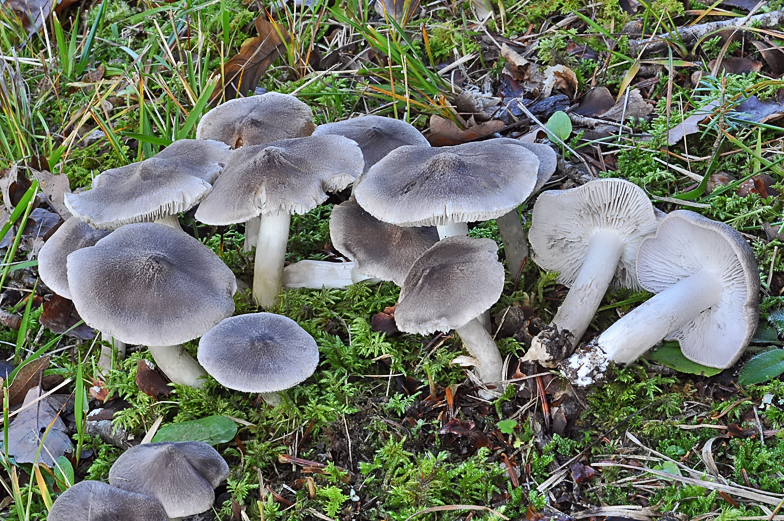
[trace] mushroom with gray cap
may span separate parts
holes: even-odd
[[[180,344],[200,336],[234,311],[233,295],[236,291],[236,280],[231,270],[207,247],[181,231],[156,223],[137,223],[123,226],[91,247],[81,248],[67,257],[67,269],[72,297],[77,310],[86,323],[126,343],[147,345],[160,368],[173,382],[197,387],[201,385],[198,379],[205,372]]]
[[[542,192],[534,205],[529,238],[535,254],[534,261],[542,268],[559,272],[558,282],[571,288],[550,326],[535,337],[524,359],[538,361],[544,365],[553,365],[571,353],[588,327],[610,284],[639,290],[640,286],[636,278],[634,268],[638,248],[643,238],[656,230],[658,222],[653,206],[644,191],[632,183],[621,179],[599,179],[568,190]],[[564,343],[564,334],[569,339]]]
[[[621,364],[631,363],[663,339],[677,340],[685,357],[696,363],[715,368],[729,368],[740,356],[752,337],[758,324],[759,272],[752,250],[740,234],[729,226],[686,210],[670,212],[662,221],[655,235],[642,240],[637,257],[637,276],[641,285],[655,295],[620,319],[603,333],[588,347],[562,362],[561,367],[572,381],[579,385],[589,385],[607,366],[609,361]]]
[[[150,496],[124,490],[99,481],[86,480],[73,485],[57,497],[48,514],[47,521],[169,521],[169,517],[161,504]]]
[[[504,282],[504,269],[497,259],[497,245],[492,239],[476,239],[465,236],[456,236],[443,239],[429,249],[415,261],[403,283],[398,304],[395,311],[395,322],[401,331],[424,334],[455,329],[472,357],[461,357],[455,360],[464,365],[476,366],[480,383],[486,384],[503,381],[503,362],[497,346],[492,338],[476,317],[488,310],[500,298]],[[488,397],[495,396],[491,391],[483,391],[482,395]]]
[[[138,445],[126,451],[115,461],[109,472],[109,483],[115,487],[154,498],[161,504],[170,518],[177,518],[198,514],[209,510],[215,502],[214,489],[229,476],[229,468],[226,462],[214,448],[204,442],[160,442]]]
[[[211,193],[200,205],[194,217],[207,224],[222,225],[244,222],[258,215],[263,215],[257,242],[254,273],[253,294],[258,303],[266,309],[272,306],[282,286],[285,255],[292,213],[303,214],[327,200],[327,192],[342,190],[352,184],[362,172],[363,160],[358,144],[344,137],[335,135],[325,135],[279,141],[265,145],[245,146],[233,152],[222,175],[215,184]]]

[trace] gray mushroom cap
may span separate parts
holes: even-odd
[[[137,222],[147,222],[186,211],[194,206],[209,193],[212,183],[224,168],[230,149],[223,143],[216,141],[180,140],[173,143],[158,154],[148,159],[119,168],[107,170],[95,178],[92,189],[78,194],[66,194],[65,203],[71,213],[94,228],[115,229],[125,224]]]
[[[71,217],[63,223],[45,243],[38,255],[38,270],[42,281],[58,295],[70,299],[71,295],[68,282],[66,263],[67,256],[74,251],[86,247],[92,246],[111,232],[106,230],[96,230],[77,218]]]
[[[401,146],[410,145],[429,147],[430,145],[426,138],[413,126],[403,121],[392,118],[370,115],[359,117],[318,126],[312,135],[340,135],[348,138],[358,143],[364,158],[364,173],[370,168],[393,150]]]
[[[329,224],[331,239],[336,249],[355,262],[356,270],[363,275],[392,281],[398,285],[402,285],[409,270],[418,257],[438,241],[438,234],[435,228],[402,227],[380,221],[368,213],[353,199],[333,207]]]
[[[468,222],[492,219],[505,214],[522,203],[534,190],[539,162],[535,155],[522,146],[510,143],[498,143],[491,140],[446,147],[433,148],[414,146],[402,146],[392,151],[368,171],[355,186],[354,192],[357,202],[377,219],[401,226],[439,226],[454,222]]]
[[[537,143],[529,143],[523,142],[517,139],[509,138],[498,138],[492,141],[501,142],[509,142],[525,148],[536,155],[539,161],[539,166],[537,172],[537,178],[536,185],[533,192],[540,190],[549,180],[556,170],[558,158],[556,152],[549,145]]]
[[[705,310],[683,328],[668,335],[666,340],[677,340],[685,357],[697,363],[712,367],[729,367],[738,359],[756,331],[759,318],[759,307],[758,303],[760,284],[757,262],[749,245],[735,229],[723,223],[711,220],[691,211],[681,210],[671,212],[662,221],[656,234],[642,241],[637,258],[637,275],[641,285],[651,293],[658,293],[701,270],[711,271],[721,283],[720,303]]]
[[[265,145],[245,146],[232,153],[223,173],[216,182],[211,193],[200,205],[195,215],[198,220],[206,224],[221,225],[244,222],[259,215],[281,212],[303,214],[325,201],[329,192],[342,190],[355,181],[362,172],[363,162],[361,151],[355,142],[345,137],[334,135],[325,135],[279,141]]]
[[[504,268],[497,258],[497,245],[492,239],[476,239],[465,236],[454,236],[440,240],[415,261],[404,281],[395,313],[395,320],[399,330],[412,333],[427,334],[437,331],[447,331],[461,327],[491,307],[501,295],[504,282]]]
[[[73,301],[79,314],[87,324],[126,343],[158,346],[179,344],[200,336],[234,311],[233,295],[236,290],[236,280],[230,269],[208,248],[195,239],[180,231],[156,223],[138,223],[124,226],[90,247],[79,249],[67,257],[67,271]]]
[[[311,135],[315,128],[312,111],[307,105],[291,95],[274,92],[269,92],[262,95],[234,99],[217,106],[202,117],[196,131],[196,139],[212,139],[220,141],[234,148],[251,145],[259,145],[285,139],[304,137]]]
[[[102,482],[86,480],[71,486],[56,499],[48,515],[47,521],[169,521],[169,517],[161,504],[150,496],[127,491]]]
[[[316,340],[294,321],[285,316],[268,313],[256,313],[227,318],[204,335],[199,342],[198,360],[209,374],[226,387],[244,392],[271,393],[291,388],[312,375],[318,363],[319,353]]]
[[[229,466],[215,449],[203,442],[163,442],[138,445],[128,450],[119,457],[112,466],[109,473],[109,481],[112,486],[154,498],[162,505],[169,517],[174,518],[197,514],[209,510],[215,502],[214,488],[227,478],[229,473]]]
[[[543,192],[538,196],[532,212],[532,225],[527,236],[535,253],[534,260],[541,268],[559,272],[558,282],[571,287],[581,268],[591,236],[598,231],[615,230],[625,239],[625,246],[613,278],[614,285],[641,290],[635,274],[635,261],[640,243],[645,236],[655,231],[658,223],[653,207],[644,191],[632,183],[621,179],[597,179],[576,188],[561,191],[553,190]]]

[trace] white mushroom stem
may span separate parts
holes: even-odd
[[[437,230],[439,235],[439,239],[443,239],[448,237],[457,236],[461,235],[466,236],[468,235],[468,227],[467,223],[463,222],[449,222],[445,224],[437,226]]]
[[[508,269],[513,278],[516,279],[525,261],[529,254],[527,244],[526,235],[518,214],[517,207],[506,214],[496,219],[500,234],[502,238]]]
[[[178,217],[175,213],[174,215],[170,215],[164,216],[159,218],[154,221],[156,223],[165,225],[182,232],[182,228],[179,222]]]
[[[709,270],[701,270],[662,291],[624,316],[599,336],[595,343],[587,350],[578,352],[566,361],[565,367],[569,372],[573,372],[573,382],[579,385],[589,385],[593,380],[593,376],[597,370],[603,370],[609,360],[621,364],[631,363],[670,334],[681,329],[696,318],[701,312],[718,304],[722,296],[722,286],[719,277]]]
[[[455,329],[456,333],[459,335],[466,349],[471,355],[475,361],[476,370],[481,381],[485,383],[499,382],[503,380],[503,361],[497,346],[493,339],[478,319],[473,319],[463,326]]]
[[[258,238],[258,234],[261,221],[261,217],[257,216],[252,218],[245,223],[245,241],[243,247],[243,251],[250,251],[256,247],[256,243]]]
[[[176,384],[186,385],[195,388],[200,388],[203,384],[203,380],[199,378],[208,374],[206,372],[197,361],[179,345],[161,346],[148,346],[148,348],[158,366],[171,381]]]
[[[253,295],[259,305],[268,310],[275,304],[275,300],[283,285],[283,271],[291,218],[289,212],[277,212],[262,215],[256,247],[253,288]]]
[[[284,289],[307,288],[311,289],[332,288],[344,289],[355,283],[368,280],[372,282],[380,280],[368,277],[357,272],[354,262],[335,262],[311,260],[304,260],[286,266],[283,271],[283,285]]]
[[[121,360],[125,358],[126,348],[126,344],[114,338],[109,334],[101,331],[101,338],[104,343],[109,345],[102,345],[98,365],[99,369],[107,376],[112,367],[112,362],[116,352],[117,359]]]

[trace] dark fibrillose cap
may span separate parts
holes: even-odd
[[[70,487],[57,498],[50,510],[47,521],[169,521],[169,517],[161,504],[156,500],[149,496],[127,491],[102,482],[86,480],[78,483]]]
[[[126,343],[159,346],[179,344],[200,336],[234,311],[233,295],[236,290],[236,278],[230,269],[207,247],[183,232],[154,222],[125,225],[94,245],[71,253],[67,259],[67,271],[73,301],[79,314],[87,324]]]
[[[308,378],[315,371],[319,356],[318,347],[314,338],[295,322],[287,317],[270,313],[256,313],[227,318],[204,335],[199,342],[198,360],[209,374],[226,387],[239,391],[269,393],[288,389]]]
[[[109,473],[109,481],[112,486],[154,498],[162,505],[169,517],[176,518],[197,514],[206,511],[212,507],[215,501],[214,489],[229,476],[229,466],[214,448],[203,442],[162,442],[137,445],[121,455],[112,466]]]

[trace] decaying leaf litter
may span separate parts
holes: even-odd
[[[15,423],[15,403],[37,387],[53,393],[39,399],[39,410],[57,410],[76,448],[33,465],[4,458],[6,497],[1,503],[10,518],[44,519],[53,499],[75,480],[107,480],[109,466],[126,449],[147,435],[151,441],[196,439],[214,444],[231,467],[227,483],[218,488],[211,518],[225,519],[530,519],[570,517],[776,519],[782,502],[781,359],[781,188],[781,6],[775,2],[582,4],[572,3],[357,4],[264,5],[225,1],[201,4],[169,3],[10,2],[2,14],[2,187],[6,224],[2,302],[9,369],[8,436],[23,436],[24,422]],[[36,254],[66,211],[64,193],[85,188],[100,172],[151,157],[172,142],[193,137],[201,114],[238,94],[292,93],[312,108],[317,125],[368,113],[408,120],[436,147],[503,137],[549,144],[559,155],[558,169],[544,190],[573,188],[598,177],[624,178],[643,188],[659,211],[690,209],[740,230],[759,263],[761,322],[743,359],[725,372],[689,363],[671,342],[626,369],[612,371],[591,391],[576,390],[553,371],[521,361],[533,338],[551,321],[567,290],[532,262],[508,276],[500,300],[491,310],[494,336],[507,362],[509,385],[498,400],[482,400],[463,369],[448,363],[463,351],[455,334],[407,335],[393,332],[398,289],[391,283],[352,285],[343,290],[288,290],[272,310],[296,320],[319,344],[320,364],[312,377],[285,393],[275,409],[256,395],[229,391],[210,379],[201,389],[169,385],[143,352],[134,350],[107,375],[96,366],[100,347],[83,324],[76,335],[74,312],[37,279]],[[308,214],[292,218],[286,262],[344,259],[329,241],[329,208],[349,198],[345,190]],[[252,260],[244,250],[245,225],[205,226],[187,212],[179,218],[185,231],[206,243],[247,286],[252,280]],[[643,292],[610,289],[582,340],[592,340],[648,296]],[[235,315],[258,311],[248,290],[237,293]],[[494,222],[471,225],[471,236],[500,239]],[[536,196],[519,210],[528,223]],[[381,321],[386,337],[370,329]],[[59,423],[46,437],[64,434]]]

